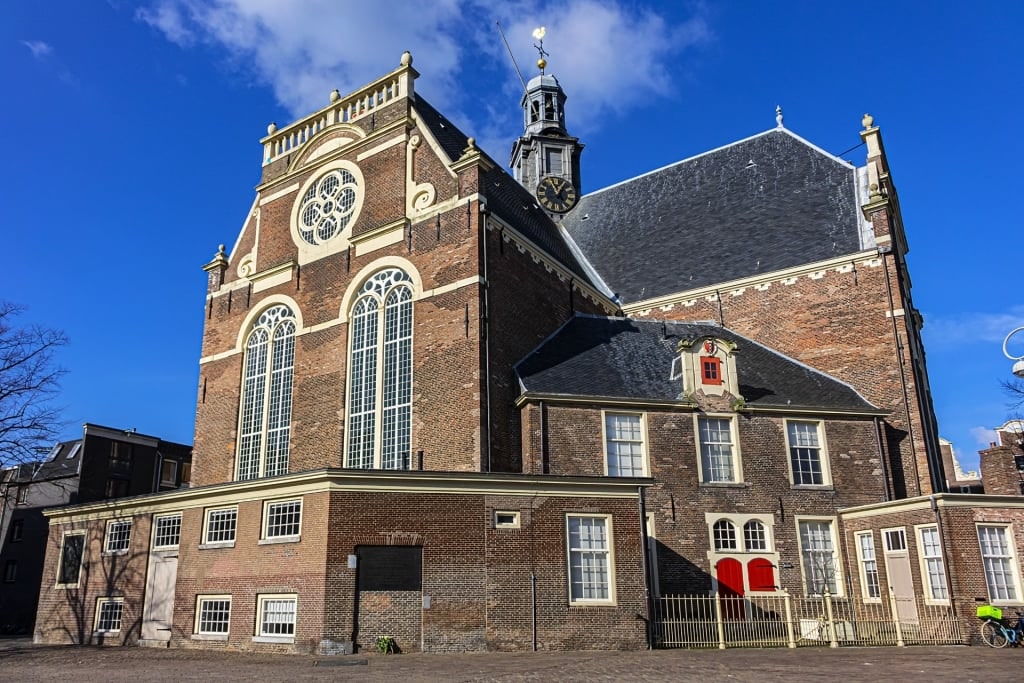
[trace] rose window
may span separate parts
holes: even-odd
[[[304,241],[312,245],[322,244],[341,233],[353,219],[356,211],[357,190],[358,184],[353,174],[345,169],[335,169],[326,174],[310,187],[302,198],[298,214],[298,231]]]

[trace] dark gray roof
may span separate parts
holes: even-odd
[[[697,339],[710,335],[737,345],[737,373],[740,393],[748,405],[755,407],[779,406],[839,411],[859,411],[882,414],[848,385],[723,327],[710,323],[679,323],[577,315],[515,367],[523,391],[549,395],[675,401],[683,399],[682,379],[670,379],[678,343],[684,338]]]
[[[25,483],[35,481],[45,481],[78,475],[81,459],[81,439],[75,440],[57,443],[49,453],[46,460],[19,464],[10,470],[8,481],[20,483]]]
[[[589,284],[596,286],[573,253],[560,232],[558,227],[539,206],[535,198],[504,170],[495,164],[494,168],[485,174],[480,192],[486,197],[488,209],[526,237],[562,265]],[[468,137],[420,96],[416,95],[414,107],[424,125],[428,128],[451,161],[459,160],[468,143]]]
[[[562,223],[607,285],[625,302],[634,302],[860,251],[860,217],[856,199],[855,169],[818,149],[784,129],[776,129],[584,196]]]

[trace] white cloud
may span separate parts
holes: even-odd
[[[187,48],[203,43],[222,49],[231,65],[271,88],[280,104],[298,118],[324,105],[332,88],[348,92],[395,68],[404,49],[413,52],[417,69],[428,75],[416,85],[431,101],[483,142],[501,136],[503,147],[518,131],[520,86],[493,23],[500,18],[527,79],[536,72],[531,32],[538,25],[547,24],[546,47],[551,54],[549,71],[557,75],[570,97],[570,117],[574,131],[594,127],[608,115],[619,116],[649,99],[670,96],[680,88],[671,75],[682,51],[708,40],[711,32],[699,14],[685,23],[673,23],[652,9],[636,9],[628,0],[565,0],[559,3],[543,3],[538,0],[516,0],[493,7],[483,0],[436,0],[414,4],[401,0],[380,0],[370,3],[343,3],[336,0],[156,0],[138,11],[136,17],[161,31],[168,40]],[[482,71],[495,74],[496,83],[481,84],[508,95],[509,109],[485,107],[467,76]]]
[[[983,427],[973,427],[969,430],[976,443],[981,448],[988,448],[990,444],[994,442],[998,443],[999,440],[995,430]]]
[[[955,317],[931,316],[925,314],[925,325],[923,331],[928,351],[953,349],[967,342],[995,343],[1001,346],[1007,334],[1016,328],[1024,326],[1024,306],[1018,305],[999,313],[983,313],[979,312],[965,313]],[[1024,354],[1024,333],[1019,333],[1011,342],[1010,352],[1016,355]]]
[[[20,43],[29,49],[35,59],[41,60],[49,56],[53,53],[53,47],[44,41],[36,40],[21,40]]]

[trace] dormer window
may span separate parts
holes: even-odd
[[[718,357],[705,356],[700,357],[701,377],[702,384],[721,385],[723,381],[721,367],[721,361]]]

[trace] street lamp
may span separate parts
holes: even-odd
[[[1024,331],[1024,325],[1011,331],[1004,340],[1003,345],[1003,353],[1010,360],[1015,361],[1012,367],[1012,374],[1019,378],[1024,379],[1024,355],[1016,356],[1011,355],[1008,350],[1008,342],[1016,333]]]

